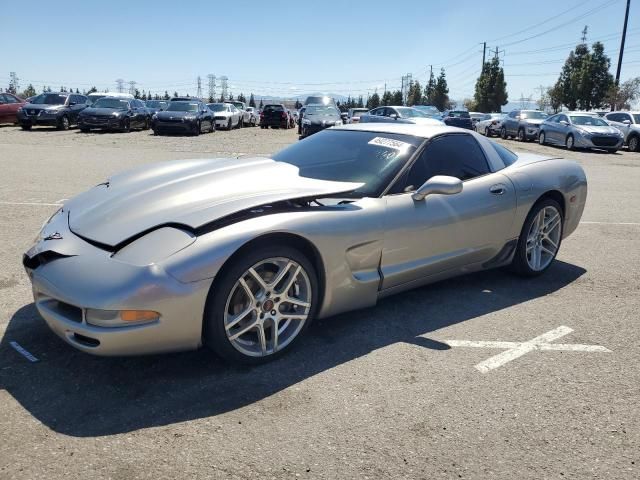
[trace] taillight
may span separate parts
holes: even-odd
[[[264,113],[260,113],[260,118],[264,118]]]
[[[287,117],[286,112],[282,112],[282,118],[286,118]]]

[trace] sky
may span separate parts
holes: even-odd
[[[512,0],[479,1],[475,0],[347,0],[191,1],[185,2],[113,0],[106,2],[66,0],[61,4],[32,0],[26,13],[24,2],[0,0],[4,46],[0,66],[0,87],[7,88],[10,72],[17,72],[21,89],[32,83],[38,92],[45,84],[55,90],[62,86],[83,89],[116,90],[116,79],[136,82],[137,89],[161,93],[196,94],[198,76],[202,77],[203,95],[208,96],[208,74],[218,77],[216,94],[220,94],[220,77],[226,75],[231,93],[294,97],[316,92],[357,96],[401,88],[401,77],[409,73],[424,85],[431,64],[436,72],[444,66],[450,89],[450,97],[459,101],[473,96],[475,81],[481,69],[483,42],[493,51],[496,47],[503,62],[510,102],[524,97],[539,98],[540,88],[554,84],[568,52],[579,42],[584,26],[588,26],[587,43],[601,40],[612,60],[611,71],[615,76],[626,0],[540,0],[526,4]],[[632,0],[621,80],[640,75],[640,0]]]

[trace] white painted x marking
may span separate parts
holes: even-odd
[[[607,353],[612,352],[603,346],[595,345],[567,344],[552,344],[551,342],[573,332],[573,329],[565,326],[561,326],[557,328],[525,342],[485,341],[449,340],[444,342],[453,347],[465,347],[482,348],[505,349],[505,351],[486,360],[476,365],[475,368],[481,372],[486,373],[526,354],[535,350],[548,351],[600,352]]]

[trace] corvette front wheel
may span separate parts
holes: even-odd
[[[226,360],[236,363],[257,364],[272,360],[289,349],[308,327],[313,318],[318,297],[317,275],[311,262],[300,252],[291,246],[258,248],[237,259],[228,267],[210,291],[205,311],[203,335],[205,344]]]

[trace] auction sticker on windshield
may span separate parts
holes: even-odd
[[[403,150],[411,147],[411,144],[401,141],[393,139],[382,137],[376,137],[368,142],[370,144],[399,150]]]

